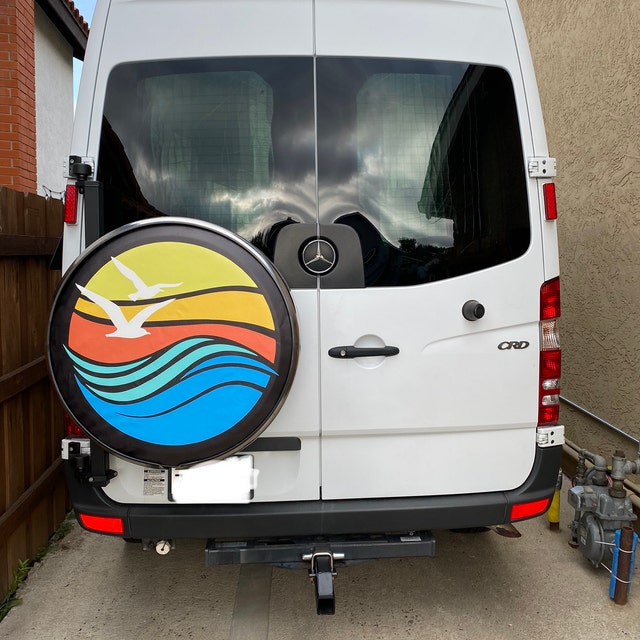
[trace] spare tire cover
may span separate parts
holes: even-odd
[[[284,401],[294,376],[298,345],[294,306],[289,291],[273,265],[254,247],[231,232],[211,224],[179,218],[160,218],[130,224],[103,237],[86,250],[70,268],[59,287],[50,318],[48,342],[49,367],[56,389],[72,418],[100,445],[127,458],[168,468],[226,456],[248,445],[267,427]]]

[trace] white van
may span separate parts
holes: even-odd
[[[329,575],[336,560],[434,553],[432,530],[504,524],[545,513],[555,487],[564,433],[558,422],[560,362],[557,321],[560,314],[553,157],[549,158],[532,64],[516,0],[180,0],[99,0],[95,11],[78,99],[68,176],[63,253],[64,276],[50,321],[49,358],[53,380],[72,421],[62,448],[73,505],[83,527],[168,549],[177,537],[207,538],[207,563],[310,561],[314,574]]]

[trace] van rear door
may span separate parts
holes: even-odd
[[[314,133],[313,4],[311,0],[181,2],[112,0],[98,5],[93,28],[105,37],[93,39],[84,70],[72,149],[77,156],[97,158],[97,180],[104,185],[104,234],[134,220],[167,215],[208,221],[240,235],[272,257],[273,238],[280,227],[290,222],[311,224],[315,233],[317,219]],[[286,401],[263,435],[283,440],[265,440],[253,455],[260,475],[254,500],[314,500],[320,496],[318,320],[316,290],[293,289],[301,345],[296,375]],[[121,501],[140,500],[135,491],[142,486],[142,470],[119,460],[119,477],[104,489],[111,498]],[[66,267],[84,247],[80,224],[65,235]],[[140,24],[148,25],[146,33],[140,33]]]
[[[534,457],[537,415],[539,290],[544,278],[537,197],[528,184],[526,157],[533,154],[531,130],[510,16],[503,1],[374,3],[316,0],[318,181],[320,223],[349,225],[360,237],[365,286],[341,290],[320,278],[320,336],[323,498],[431,495],[507,490],[519,486],[530,473]],[[486,309],[483,317],[472,321],[463,317],[463,305],[477,300]]]

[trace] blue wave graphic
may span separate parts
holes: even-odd
[[[257,354],[246,348],[210,337],[186,338],[154,354],[131,363],[106,364],[92,362],[67,348],[67,353],[72,360],[77,384],[85,399],[97,414],[116,429],[132,437],[153,444],[172,446],[192,444],[217,436],[232,428],[254,408],[276,372]]]

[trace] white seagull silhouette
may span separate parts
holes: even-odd
[[[160,283],[152,285],[148,285],[131,269],[127,267],[114,257],[110,257],[112,261],[121,273],[133,283],[137,290],[128,296],[131,300],[135,301],[146,298],[153,298],[166,287],[176,287],[182,285],[182,282],[173,284],[165,283]]]
[[[76,283],[77,288],[81,291],[81,293],[102,308],[108,315],[116,330],[111,333],[105,334],[106,337],[137,338],[145,335],[149,335],[150,332],[142,328],[142,324],[156,311],[174,301],[175,298],[159,302],[148,306],[137,313],[131,320],[127,320],[119,307],[115,303],[92,291]]]

